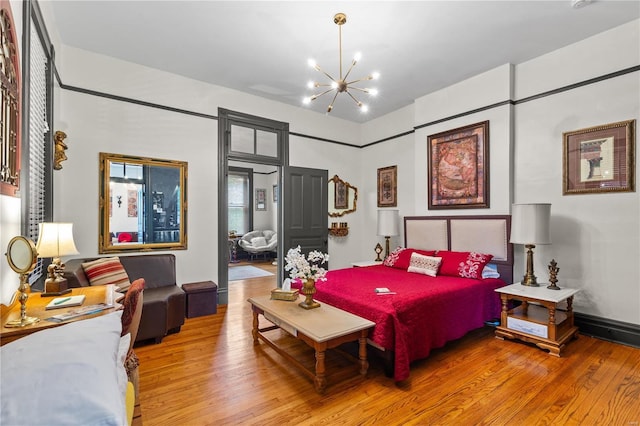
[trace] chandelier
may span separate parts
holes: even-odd
[[[343,13],[337,13],[334,17],[334,23],[338,25],[339,31],[339,78],[336,79],[321,68],[313,59],[309,59],[308,65],[325,75],[331,82],[322,84],[311,80],[307,85],[308,89],[329,88],[311,96],[303,99],[303,104],[309,104],[316,99],[325,94],[336,91],[333,98],[327,109],[327,113],[331,112],[337,96],[341,93],[346,93],[356,104],[364,112],[368,112],[368,107],[360,101],[353,95],[352,91],[358,91],[375,96],[377,93],[377,89],[356,87],[355,88],[354,84],[364,81],[379,79],[379,73],[373,73],[363,78],[349,81],[348,79],[351,72],[361,57],[360,53],[356,53],[347,72],[343,74],[342,55],[342,43],[341,28],[346,22],[346,15]]]

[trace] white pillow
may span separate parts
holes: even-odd
[[[276,234],[275,231],[271,230],[264,230],[266,231],[262,231],[263,235],[267,240],[271,240],[274,235]]]
[[[409,272],[418,273],[434,277],[436,277],[439,268],[442,261],[442,257],[438,257],[426,256],[415,252],[412,253],[409,266],[407,270]]]
[[[487,264],[483,269],[482,273],[482,277],[483,279],[490,278],[500,278],[500,274],[497,270],[497,265],[493,264]]]
[[[255,247],[262,247],[267,245],[266,240],[264,237],[255,237],[251,239],[251,245]]]
[[[0,401],[0,424],[5,425],[29,424],[40,425],[126,425],[127,421],[125,405],[125,395],[118,386],[118,349],[120,341],[122,310],[93,318],[75,322],[37,332],[0,347],[2,387],[2,397]]]

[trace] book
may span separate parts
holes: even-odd
[[[90,315],[113,307],[113,305],[104,303],[101,303],[93,305],[89,305],[74,309],[72,309],[64,313],[55,315],[45,320],[58,323],[64,322],[77,317],[85,315]]]
[[[82,305],[85,299],[85,295],[78,295],[76,296],[71,296],[54,298],[50,303],[46,305],[45,309],[48,310],[77,306]]]

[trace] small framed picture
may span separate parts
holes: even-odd
[[[273,185],[273,203],[278,202],[278,185]]]
[[[339,209],[348,209],[348,192],[346,183],[341,180],[335,181],[334,202],[334,209],[338,210]]]
[[[267,210],[266,201],[266,189],[256,189],[255,192],[255,210],[258,211],[265,211]]]
[[[635,156],[634,152],[635,138],[635,119],[620,122],[587,128],[563,133],[563,195],[599,193],[604,192],[635,192]]]
[[[388,166],[390,167],[379,168],[377,171],[377,207],[397,207],[397,166]]]

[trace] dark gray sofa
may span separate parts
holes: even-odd
[[[186,294],[176,282],[175,256],[171,254],[146,254],[140,255],[118,256],[131,281],[141,278],[145,278],[145,285],[142,316],[137,336],[136,342],[152,339],[159,344],[165,335],[179,331],[185,320],[186,310]],[[64,273],[70,287],[81,287],[91,285],[82,267],[82,263],[98,259],[94,257],[73,259],[66,262]]]

